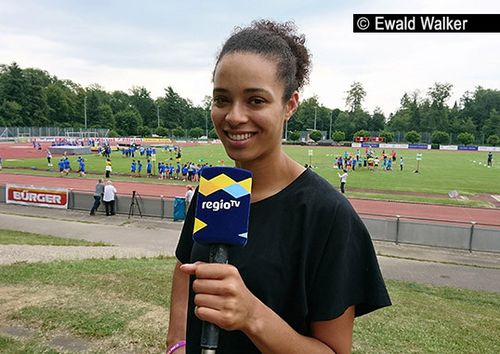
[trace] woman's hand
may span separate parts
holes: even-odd
[[[260,302],[246,287],[236,267],[228,264],[204,263],[198,262],[194,264],[184,264],[179,268],[183,273],[196,275],[196,279],[193,283],[193,290],[196,294],[194,300],[195,306],[195,315],[201,320],[210,322],[226,330],[238,330],[245,331],[249,329],[255,316],[256,308]]]

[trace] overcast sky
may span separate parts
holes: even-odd
[[[204,96],[211,93],[211,74],[216,54],[234,26],[248,24],[255,19],[294,20],[307,39],[307,43],[313,55],[313,68],[310,83],[303,92],[304,98],[317,94],[321,103],[327,107],[345,109],[345,92],[355,80],[361,82],[367,92],[364,108],[370,111],[379,105],[387,116],[398,108],[403,93],[418,90],[424,95],[434,82],[453,83],[453,94],[450,104],[459,99],[466,90],[473,91],[477,85],[500,90],[500,34],[354,34],[352,30],[352,14],[357,13],[482,13],[487,14],[500,13],[500,1],[496,0],[402,0],[345,1],[323,0],[319,1],[271,0],[238,1],[234,0],[154,0],[116,0],[110,1],[86,0],[0,0],[0,64],[9,64],[15,60],[22,68],[33,67],[45,70],[61,79],[69,79],[84,86],[97,83],[109,91],[118,90],[128,91],[132,86],[145,86],[154,98],[162,96],[166,87],[171,86],[180,94],[199,105]]]

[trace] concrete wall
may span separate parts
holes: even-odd
[[[167,218],[173,219],[173,208],[174,198],[142,198],[141,194],[136,194],[133,206],[132,203],[132,195],[117,194],[115,201],[115,211],[119,214],[129,214],[136,216],[143,216]],[[70,197],[69,208],[79,210],[90,210],[94,202],[93,193],[89,193],[80,191],[70,191]],[[100,207],[99,207],[97,212],[104,212],[104,206],[102,202]]]
[[[0,185],[0,203],[5,203],[6,201],[6,197],[5,192],[6,194],[6,189],[5,185]]]
[[[425,220],[410,220],[393,218],[366,216],[360,215],[363,221],[374,240],[386,241],[398,243],[419,245],[466,250],[473,251],[483,251],[500,253],[500,228],[495,228],[469,224],[442,224]],[[174,198],[143,198],[137,194],[131,210],[132,195],[118,194],[116,200],[116,213],[128,215],[130,213],[139,218],[140,212],[145,216],[173,219],[174,203]],[[69,209],[89,211],[94,202],[93,193],[78,191],[69,191]],[[0,190],[0,202],[5,203],[5,186],[1,185]],[[101,204],[97,212],[104,212],[104,205]]]

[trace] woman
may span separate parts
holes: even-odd
[[[281,140],[284,125],[298,109],[299,91],[307,80],[310,63],[304,37],[296,34],[294,25],[260,21],[247,28],[237,30],[225,43],[217,59],[213,76],[213,90],[212,121],[227,153],[238,166],[253,172],[252,199],[247,247],[229,250],[229,265],[196,262],[208,260],[208,248],[192,242],[194,206],[189,209],[176,253],[178,261],[173,277],[170,321],[166,349],[180,353],[200,353],[201,320],[213,323],[221,328],[217,353],[302,353],[350,353],[354,317],[390,304],[368,233],[349,203],[327,182],[310,170],[299,165],[282,151]],[[185,338],[188,346],[181,347]],[[192,203],[196,205],[196,194]]]

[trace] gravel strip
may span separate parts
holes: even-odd
[[[57,260],[78,260],[95,258],[96,259],[102,259],[114,257],[119,258],[129,258],[152,257],[163,255],[166,256],[173,256],[173,253],[165,250],[150,250],[142,248],[114,247],[96,247],[74,246],[59,246],[5,245],[0,245],[0,265],[7,265],[22,262],[32,263],[39,262],[49,262]]]

